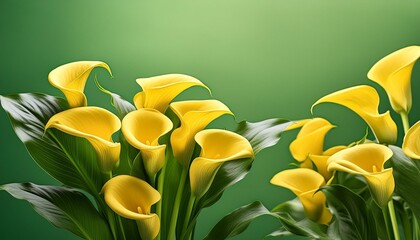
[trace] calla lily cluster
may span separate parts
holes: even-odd
[[[134,106],[127,101],[105,89],[97,83],[100,90],[111,95],[113,103],[121,115],[121,119],[106,109],[89,105],[84,92],[85,85],[92,70],[97,67],[105,68],[111,75],[111,71],[107,63],[96,61],[81,61],[63,65],[53,70],[48,77],[51,84],[61,90],[65,95],[69,108],[52,116],[45,125],[45,132],[54,136],[56,141],[60,142],[60,136],[53,135],[52,128],[74,137],[86,139],[97,156],[97,165],[103,177],[101,195],[98,205],[104,207],[103,202],[107,205],[104,209],[115,238],[126,233],[121,218],[133,220],[137,223],[138,233],[142,239],[170,239],[191,237],[191,226],[195,225],[197,215],[202,207],[199,203],[210,188],[220,168],[227,162],[254,158],[253,148],[246,138],[231,131],[216,129],[205,129],[209,124],[223,115],[233,115],[229,108],[221,102],[213,99],[199,100],[173,101],[179,94],[194,86],[211,90],[199,80],[191,76],[180,74],[172,74],[136,79],[142,90],[133,97]],[[114,173],[123,160],[128,162],[131,170],[120,175]],[[120,130],[123,142],[113,141],[113,135]],[[133,158],[123,159],[125,150],[135,153]],[[189,203],[184,213],[179,212],[183,201]],[[110,214],[109,208],[118,215]],[[200,147],[201,153],[195,152]],[[181,214],[185,219],[178,219]]]

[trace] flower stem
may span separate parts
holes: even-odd
[[[409,123],[408,114],[405,112],[401,112],[400,115],[401,117],[404,130],[405,135],[406,134],[410,127]]]
[[[192,193],[191,193],[188,204],[187,210],[184,221],[183,227],[183,231],[181,239],[187,239],[191,238],[188,236],[191,234],[185,235],[187,234],[186,230],[188,229],[189,220],[190,220],[194,205],[196,198],[196,196]]]
[[[177,192],[176,198],[174,203],[173,210],[171,218],[170,226],[169,230],[168,239],[175,239],[176,233],[176,227],[178,216],[181,201],[186,181],[188,169],[184,167],[181,174],[180,179],[179,186]]]
[[[166,170],[166,164],[165,164],[162,169],[159,175],[158,180],[158,191],[161,195],[161,199],[157,203],[156,209],[156,213],[162,221],[163,217],[162,216],[162,202],[164,197],[163,195],[163,191],[164,181]],[[161,231],[160,231],[157,237],[157,240],[160,240],[161,238]]]
[[[393,240],[394,240],[393,235],[391,232],[391,226],[390,217],[388,209],[388,206],[384,206],[383,208],[382,206],[382,211],[385,224],[387,234],[388,238],[388,239]]]
[[[391,219],[392,227],[395,239],[396,240],[400,240],[399,232],[398,227],[398,223],[396,217],[393,201],[392,198],[388,203],[388,208]]]

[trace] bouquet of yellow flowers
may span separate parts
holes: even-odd
[[[120,96],[103,88],[95,78],[98,88],[110,96],[112,105],[117,115],[103,108],[89,105],[84,92],[85,85],[93,68],[103,68],[112,75],[108,64],[98,61],[80,61],[62,65],[50,72],[47,80],[65,95],[65,99],[44,94],[26,93],[0,97],[1,105],[8,114],[14,130],[34,160],[50,175],[63,184],[63,186],[44,186],[31,183],[13,183],[0,186],[4,190],[16,198],[28,201],[38,213],[57,227],[66,229],[78,236],[87,239],[192,239],[197,217],[202,209],[210,206],[219,200],[225,189],[242,179],[249,170],[254,158],[254,148],[261,148],[262,134],[253,140],[253,145],[243,136],[232,131],[217,129],[205,129],[210,122],[225,114],[233,115],[229,108],[219,100],[193,100],[172,102],[174,98],[187,89],[195,86],[210,89],[200,81],[188,75],[171,74],[136,80],[143,90],[134,96],[134,105]],[[252,127],[248,126],[241,130],[252,131]]]
[[[398,139],[398,127],[391,117],[390,112],[380,113],[378,109],[380,101],[379,95],[373,87],[365,85],[351,87],[326,95],[315,102],[310,109],[313,114],[315,107],[322,103],[332,103],[340,105],[351,110],[364,120],[375,139],[368,139],[368,131],[363,138],[344,145],[336,145],[324,150],[324,141],[328,132],[336,127],[327,120],[319,117],[296,121],[284,130],[301,129],[289,147],[292,156],[296,161],[293,168],[282,171],[272,177],[271,183],[288,189],[296,195],[296,199],[279,204],[270,211],[259,201],[238,209],[223,218],[210,233],[210,239],[221,239],[241,233],[252,220],[262,215],[269,215],[278,219],[282,226],[268,236],[300,235],[315,239],[402,239],[420,239],[420,204],[418,191],[420,187],[420,137],[420,121],[410,127],[409,116],[412,104],[411,85],[412,68],[420,55],[420,46],[410,46],[394,52],[377,62],[368,73],[368,78],[381,86],[386,92],[393,110],[401,116],[404,135],[403,139]],[[396,146],[397,140],[402,141],[402,146]],[[226,225],[232,226],[227,230]]]

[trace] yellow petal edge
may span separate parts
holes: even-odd
[[[104,68],[112,75],[111,71],[109,67],[106,63],[98,61],[78,61],[65,64],[56,68],[49,73],[48,79],[50,84],[62,91],[66,97],[70,107],[72,108],[86,106],[87,104],[87,100],[85,95],[83,91],[85,87],[86,82],[92,70],[96,67],[100,67]]]
[[[189,166],[195,144],[194,137],[198,132],[202,130],[210,123],[217,118],[225,114],[233,114],[226,105],[219,101],[215,100],[198,100],[194,101],[183,101],[171,103],[170,107],[180,120],[181,124],[179,128],[175,129],[171,135],[171,144],[175,158],[179,161],[179,163],[185,167]]]
[[[398,50],[386,56],[377,62],[370,70],[367,75],[369,79],[377,83],[385,89],[393,109],[398,113],[408,113],[411,109],[412,104],[411,81],[412,70],[416,62],[420,56],[420,46],[410,46]]]
[[[415,159],[420,159],[420,121],[419,121],[411,127],[405,135],[402,147],[403,152],[409,157]]]
[[[169,132],[174,127],[170,119],[160,112],[154,109],[138,109],[140,110],[133,111],[127,114],[122,121],[122,131],[128,143],[140,150],[145,169],[149,177],[154,177],[157,172],[165,165],[165,153],[166,145],[159,145],[158,139]]]
[[[99,166],[103,172],[109,172],[118,164],[120,151],[121,148],[120,143],[114,143],[112,139],[112,134],[119,130],[121,126],[119,118],[112,113],[102,108],[96,107],[80,107],[74,108],[59,113],[50,118],[44,129],[54,128],[71,135],[87,139],[96,151],[99,161]]]
[[[144,108],[153,108],[163,113],[165,112],[170,102],[178,95],[185,90],[191,87],[196,86],[200,86],[205,88],[210,91],[208,87],[203,84],[202,82],[195,78],[187,75],[179,74],[169,74],[147,78],[141,78],[136,80],[138,84],[142,87],[143,91],[135,95],[134,100],[135,105],[137,109]]]
[[[390,115],[389,111],[379,115],[378,109],[380,100],[378,94],[374,88],[366,85],[357,86],[348,88],[335,92],[323,97],[312,105],[311,112],[315,106],[319,104],[328,102],[338,104],[348,108],[357,114],[369,125],[378,141],[382,143],[392,144],[396,142],[397,136],[397,127]]]
[[[273,177],[270,182],[274,185],[280,186],[286,188],[290,190],[298,197],[302,204],[304,208],[305,214],[308,218],[319,223],[323,224],[327,224],[332,220],[332,215],[326,207],[326,199],[324,194],[322,191],[318,191],[319,188],[325,185],[325,181],[323,176],[313,170],[305,168],[299,168],[295,169],[285,170],[280,172]]]
[[[192,193],[198,198],[202,197],[208,190],[218,170],[224,162],[235,160],[254,158],[254,154],[251,146],[247,139],[238,134],[226,130],[212,129],[206,129],[208,130],[203,130],[196,134],[195,139],[197,143],[201,146],[201,151],[200,156],[196,158],[192,161],[189,173],[190,173],[190,180]]]
[[[158,215],[150,212],[151,210],[151,206],[158,202],[161,197],[159,193],[146,182],[138,178],[126,175],[120,175],[111,179],[103,185],[103,190],[105,201],[110,208],[119,215],[129,219],[136,220],[140,234],[142,239],[150,240],[155,239],[159,232],[160,228],[160,221]]]
[[[340,151],[329,158],[328,171],[341,171],[349,173],[362,175],[366,179],[372,194],[373,198],[381,208],[382,207],[386,206],[393,193],[395,186],[394,179],[392,173],[392,168],[385,169],[384,166],[385,162],[391,158],[394,153],[386,146],[374,143],[367,143],[365,144],[358,145]]]

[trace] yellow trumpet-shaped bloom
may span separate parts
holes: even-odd
[[[44,129],[55,128],[61,131],[74,136],[84,138],[88,140],[96,151],[99,161],[99,166],[103,172],[110,172],[119,162],[119,156],[121,147],[119,143],[114,143],[112,139],[112,134],[119,130],[121,126],[119,118],[112,113],[104,109],[96,107],[77,107],[79,108],[74,108],[58,113],[50,118]]]
[[[55,87],[59,89],[64,93],[71,108],[86,106],[87,104],[86,96],[83,92],[85,87],[86,82],[92,70],[96,67],[100,67],[104,68],[112,75],[109,67],[106,63],[98,61],[79,61],[66,64],[58,67],[50,72],[48,78],[49,82]]]
[[[420,121],[419,121],[410,128],[406,134],[403,142],[402,149],[405,154],[411,158],[416,159],[420,159]]]
[[[373,198],[380,207],[386,206],[393,193],[395,185],[394,179],[392,173],[392,168],[383,169],[385,162],[392,157],[393,153],[389,148],[383,145],[372,143],[367,143],[348,148],[340,151],[330,157],[328,161],[328,171],[342,171],[354,174],[358,174],[363,176],[367,182],[371,191]]]
[[[164,166],[165,160],[165,153],[166,145],[159,145],[159,138],[169,132],[174,127],[170,119],[160,112],[154,109],[140,109],[135,111],[134,111],[127,114],[122,121],[122,131],[128,143],[140,150],[145,169],[149,177],[153,178],[158,171]]]
[[[332,174],[332,172],[328,171],[328,161],[329,157],[338,152],[342,150],[347,148],[347,146],[343,146],[342,145],[338,146],[332,147],[323,152],[322,155],[309,155],[309,159],[314,163],[317,169],[317,172],[321,174],[324,178],[326,182],[327,181],[331,178]]]
[[[185,90],[191,87],[196,86],[200,86],[205,88],[209,90],[202,82],[195,78],[187,75],[179,74],[169,74],[147,78],[143,78],[137,79],[137,83],[142,87],[143,91],[135,95],[134,100],[135,105],[137,109],[144,108],[153,108],[163,113],[165,112],[170,102],[178,95]]]
[[[375,89],[366,85],[361,85],[359,86],[352,87],[338,91],[323,97],[313,104],[311,111],[312,111],[313,107],[321,103],[329,102],[344,106],[350,109],[360,116],[369,126],[372,130],[375,136],[380,143],[385,143],[392,144],[396,142],[397,136],[397,127],[390,115],[389,111],[382,114],[378,113],[379,102],[380,102],[379,96]]]
[[[272,184],[290,189],[299,199],[304,207],[305,215],[310,219],[316,222],[323,224],[327,224],[332,220],[332,215],[326,207],[326,199],[324,194],[322,191],[318,191],[318,189],[326,184],[323,176],[313,170],[305,168],[298,168],[296,169],[285,170],[275,175],[270,181]]]
[[[129,219],[136,220],[139,232],[142,239],[149,240],[155,239],[159,232],[160,228],[160,222],[158,214],[151,213],[151,206],[158,202],[161,197],[158,191],[157,191],[146,182],[133,176],[123,175],[119,175],[109,180],[103,187],[102,191],[104,195],[105,201],[110,208],[119,215]]]
[[[321,118],[314,118],[304,123],[295,140],[290,144],[289,148],[293,158],[300,162],[302,167],[312,168],[312,164],[309,158],[310,155],[322,155],[325,136],[335,126],[326,120]]]
[[[368,73],[368,78],[374,81],[383,87],[387,94],[393,109],[398,113],[407,113],[410,111],[412,104],[411,81],[412,70],[417,60],[420,56],[420,46],[409,46],[394,52],[384,57],[373,66]]]
[[[222,115],[227,114],[233,114],[226,105],[219,101],[215,100],[198,100],[196,101],[185,101],[175,102],[170,105],[171,108],[178,117],[181,123],[180,127],[174,130],[171,136],[171,144],[175,158],[185,167],[189,166],[195,144],[194,137],[198,132],[202,130],[211,122]]]
[[[198,198],[202,197],[208,190],[218,170],[224,162],[234,160],[254,158],[254,154],[251,146],[247,139],[238,134],[229,131],[216,129],[209,129],[201,131],[195,135],[195,140],[201,147],[201,155],[192,161],[189,173],[190,173],[190,180],[192,193]]]

